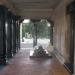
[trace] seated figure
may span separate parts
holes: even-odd
[[[44,50],[42,46],[39,46],[36,50],[36,47],[33,54],[33,56],[39,57],[48,56],[48,55],[45,50]]]

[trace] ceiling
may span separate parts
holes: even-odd
[[[35,17],[40,18],[38,17],[43,18],[50,17],[50,16],[52,12],[57,6],[61,1],[62,0],[10,0],[15,6],[17,8],[18,12],[18,14],[26,18],[32,18],[30,17],[35,18]]]

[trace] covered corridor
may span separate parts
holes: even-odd
[[[0,0],[0,75],[74,75],[75,73],[75,0]],[[52,58],[35,58],[33,59],[29,57],[29,53],[31,49],[27,49],[21,48],[21,37],[20,33],[21,25],[24,19],[29,19],[33,22],[35,31],[34,32],[35,37],[34,35],[33,37],[35,41],[33,43],[35,47],[37,44],[37,25],[36,23],[41,21],[41,19],[45,19],[51,24],[50,29],[51,33],[50,38],[50,45],[48,45],[48,47],[47,51],[50,53],[52,53]],[[50,49],[51,45],[53,48],[53,50]]]

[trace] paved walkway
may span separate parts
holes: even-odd
[[[19,53],[16,54],[16,56],[14,56],[14,58],[10,61],[8,65],[3,68],[0,72],[0,75],[70,75],[67,71],[57,60],[58,59],[52,58],[48,59],[40,58],[30,59],[29,56],[29,49],[25,50],[26,49],[21,49]]]

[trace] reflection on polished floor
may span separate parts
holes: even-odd
[[[0,72],[0,75],[70,75],[66,69],[60,64],[56,58],[47,58],[49,59],[45,58],[38,58],[30,59],[29,56],[29,49],[25,50],[26,49],[21,49],[21,51],[10,61],[8,65],[3,68]]]

